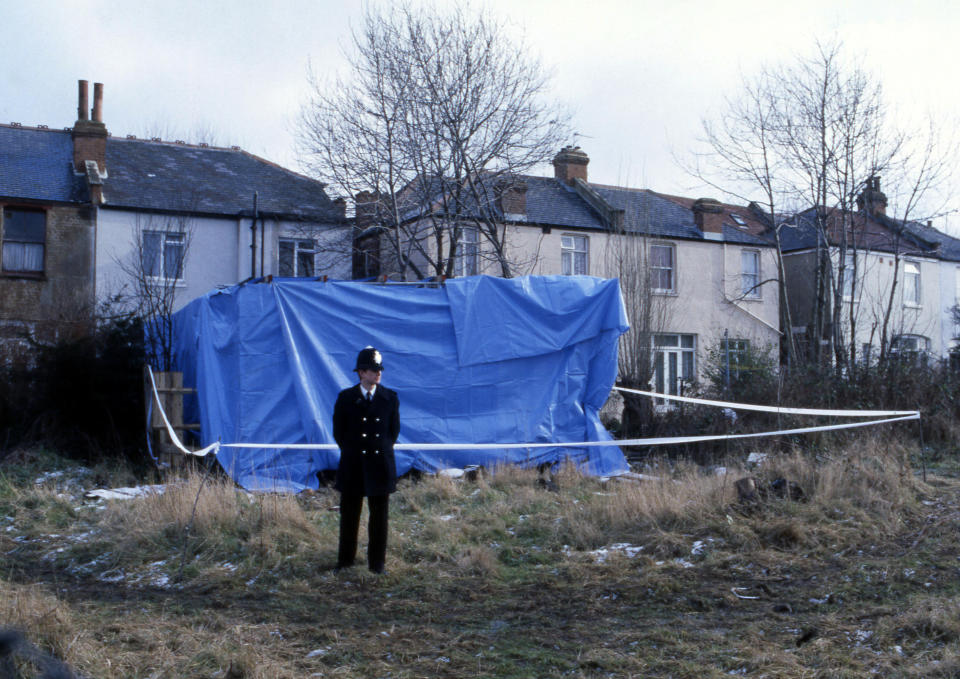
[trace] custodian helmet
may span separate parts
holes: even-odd
[[[368,346],[359,352],[356,363],[355,371],[365,370],[383,371],[382,357],[379,351],[371,346]]]

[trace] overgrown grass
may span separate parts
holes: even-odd
[[[889,439],[865,437],[836,450],[777,455],[751,470],[730,459],[724,473],[687,464],[658,464],[655,481],[600,480],[563,468],[546,485],[535,470],[498,468],[472,482],[436,477],[403,481],[392,500],[388,576],[376,577],[361,567],[335,574],[338,496],[328,489],[302,495],[248,494],[223,478],[194,475],[168,480],[163,493],[97,505],[81,500],[77,487],[90,484],[99,473],[46,475],[25,456],[17,470],[0,467],[0,618],[25,632],[34,643],[92,677],[513,677],[720,677],[955,676],[960,657],[960,612],[957,608],[960,484],[934,475],[925,484],[909,465],[918,450]],[[734,482],[750,475],[766,493],[755,502],[740,502]],[[797,501],[771,491],[778,479],[793,483],[804,491]]]

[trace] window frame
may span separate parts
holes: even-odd
[[[48,210],[31,206],[15,205],[1,205],[0,210],[0,271],[5,276],[41,277],[45,275],[46,270]],[[42,239],[12,238],[8,236],[8,212],[32,213],[42,215]],[[29,245],[40,247],[39,268],[7,268],[6,263],[8,262],[7,245],[14,246],[22,246],[25,254]],[[23,255],[22,260],[27,258]]]
[[[746,299],[757,300],[762,298],[761,291],[762,269],[760,251],[755,249],[743,248],[741,251],[740,278],[741,298]],[[751,273],[747,272],[745,266],[745,256],[751,256],[755,264],[755,271]],[[755,282],[751,285],[747,285],[747,280],[748,276],[752,276]]]
[[[291,236],[280,236],[277,242],[277,275],[281,277],[302,278],[311,278],[316,276],[316,266],[317,244],[316,239]],[[283,244],[292,244],[291,254],[292,258],[291,266],[292,276],[283,276]],[[301,257],[304,255],[310,256],[312,260],[309,273],[301,273]]]
[[[659,294],[675,294],[677,289],[677,251],[676,244],[667,242],[657,242],[649,244],[648,259],[648,267],[650,271],[650,280],[651,292]],[[669,266],[663,266],[655,265],[653,256],[654,248],[662,248],[670,252],[670,262]],[[660,272],[668,272],[670,280],[670,287],[660,287]]]
[[[697,335],[686,333],[657,333],[651,339],[652,359],[653,363],[651,379],[653,391],[672,395],[682,395],[684,385],[695,381],[697,373]],[[655,403],[662,408],[669,408],[673,402],[663,399],[656,399]]]
[[[454,269],[454,276],[459,277],[478,275],[480,271],[479,265],[480,239],[479,228],[475,226],[460,227],[455,250]]]
[[[843,301],[852,301],[855,289],[854,285],[855,277],[855,254],[851,252],[847,252],[844,256],[844,274],[842,294]]]
[[[147,280],[159,283],[184,283],[185,263],[187,243],[187,235],[185,231],[175,231],[151,229],[142,230],[141,238],[142,242],[141,265],[144,275]],[[156,267],[147,265],[146,259],[148,254],[147,237],[159,237],[159,247],[156,254]],[[176,275],[171,277],[167,273],[168,254],[167,249],[177,244],[180,250],[177,258]],[[160,274],[153,273],[156,269]]]
[[[918,308],[922,306],[922,268],[919,262],[911,260],[904,260],[903,297],[903,305]],[[916,271],[915,275],[908,271],[908,267],[914,267]],[[908,292],[912,292],[912,299],[908,298]],[[913,281],[912,285],[907,282]]]
[[[583,234],[565,233],[561,235],[561,275],[589,275],[589,237]],[[582,271],[577,271],[577,264],[578,260],[582,260]],[[582,249],[576,246],[582,244]],[[569,262],[569,271],[567,270]]]

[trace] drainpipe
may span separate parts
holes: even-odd
[[[255,192],[253,200],[253,217],[251,227],[251,278],[256,277],[256,228],[258,213],[258,192]]]

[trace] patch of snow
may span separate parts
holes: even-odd
[[[465,472],[463,469],[455,468],[450,468],[446,469],[438,470],[437,475],[440,476],[453,479],[457,479],[463,477]]]
[[[911,578],[916,574],[916,570],[911,568],[904,569],[903,574],[904,578]]]
[[[756,452],[751,452],[747,458],[747,464],[757,466],[755,465],[760,465],[766,462],[768,458],[768,454]]]
[[[329,648],[320,648],[312,651],[307,654],[305,658],[310,658],[319,657],[324,655],[328,652]]]
[[[65,473],[63,470],[57,470],[43,473],[33,482],[37,485],[41,485],[47,481],[63,477]]]
[[[809,602],[814,604],[821,605],[827,603],[830,598],[829,594],[825,597],[820,599],[814,598],[809,598]]]
[[[686,568],[693,568],[694,564],[687,560],[680,558],[676,558],[673,562],[677,565]]]
[[[444,521],[444,522],[452,520],[456,518],[455,515],[449,514],[448,515],[444,515],[439,517],[439,520]]]
[[[615,543],[606,548],[602,548],[588,552],[588,554],[594,557],[597,563],[605,563],[609,555],[613,553],[618,552],[625,554],[629,558],[634,558],[643,550],[643,546],[635,546],[628,543]],[[564,545],[564,553],[569,555],[570,551],[568,546]]]

